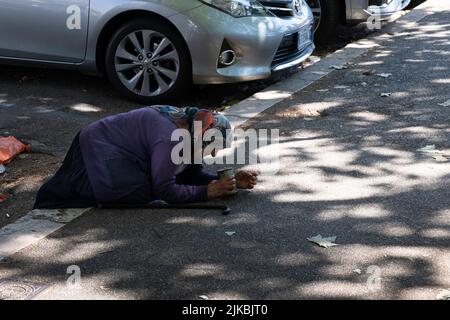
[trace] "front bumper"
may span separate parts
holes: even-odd
[[[390,0],[385,3],[385,4],[378,6],[370,6],[365,10],[364,10],[368,17],[369,16],[373,16],[378,17],[381,19],[387,19],[394,14],[398,12],[403,10],[410,4],[411,0]]]
[[[193,81],[197,84],[213,84],[228,83],[264,79],[270,77],[273,72],[282,70],[302,63],[314,50],[312,35],[313,17],[309,8],[305,6],[301,16],[294,16],[281,18],[276,16],[262,17],[234,18],[216,9],[204,5],[192,10],[169,18],[182,34],[185,39],[191,54],[193,71]],[[287,37],[297,34],[301,30],[308,30],[310,34],[310,40],[295,52],[295,48],[286,51],[284,55],[280,46]],[[237,58],[233,65],[226,67],[219,67],[218,58],[225,44],[230,47],[236,52]]]

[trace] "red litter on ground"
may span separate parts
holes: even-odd
[[[31,145],[26,145],[21,142],[13,136],[8,137],[0,137],[0,164],[6,164],[10,162],[18,155],[24,152],[31,152]]]

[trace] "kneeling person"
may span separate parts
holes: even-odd
[[[146,204],[153,201],[160,200],[175,204],[206,201],[231,195],[235,188],[251,189],[256,185],[258,173],[249,171],[238,171],[234,177],[218,180],[217,175],[208,173],[201,164],[175,165],[171,158],[173,148],[178,142],[171,140],[172,133],[178,129],[186,129],[193,134],[195,120],[202,123],[202,134],[211,129],[219,129],[225,140],[231,127],[227,118],[220,114],[196,108],[178,108],[167,106],[154,106],[140,109],[102,119],[81,130],[74,140],[61,167],[55,175],[40,188],[35,205],[36,209],[80,208],[96,206],[100,204]],[[211,155],[215,156],[217,150],[212,150]]]

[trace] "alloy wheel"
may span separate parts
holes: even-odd
[[[168,91],[178,79],[180,72],[180,60],[179,55],[175,46],[167,37],[156,31],[150,30],[138,30],[129,34],[122,39],[117,48],[114,59],[116,73],[123,85],[129,90],[139,95],[148,97],[161,95]]]

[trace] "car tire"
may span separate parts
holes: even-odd
[[[410,4],[404,9],[409,10],[413,9],[424,2],[426,1],[424,0],[412,0]]]
[[[124,25],[113,34],[106,49],[105,62],[106,73],[113,86],[124,96],[131,100],[141,104],[154,104],[170,100],[178,96],[191,86],[192,81],[191,62],[189,53],[186,44],[176,30],[160,19],[148,18],[134,20]]]
[[[318,26],[316,26],[315,35],[315,42],[319,47],[323,47],[335,41],[337,34],[337,29],[338,25],[342,22],[342,11],[343,9],[342,2],[337,0],[307,0],[308,3],[313,11],[316,11],[315,16],[320,13],[320,19],[316,20],[318,22]]]

